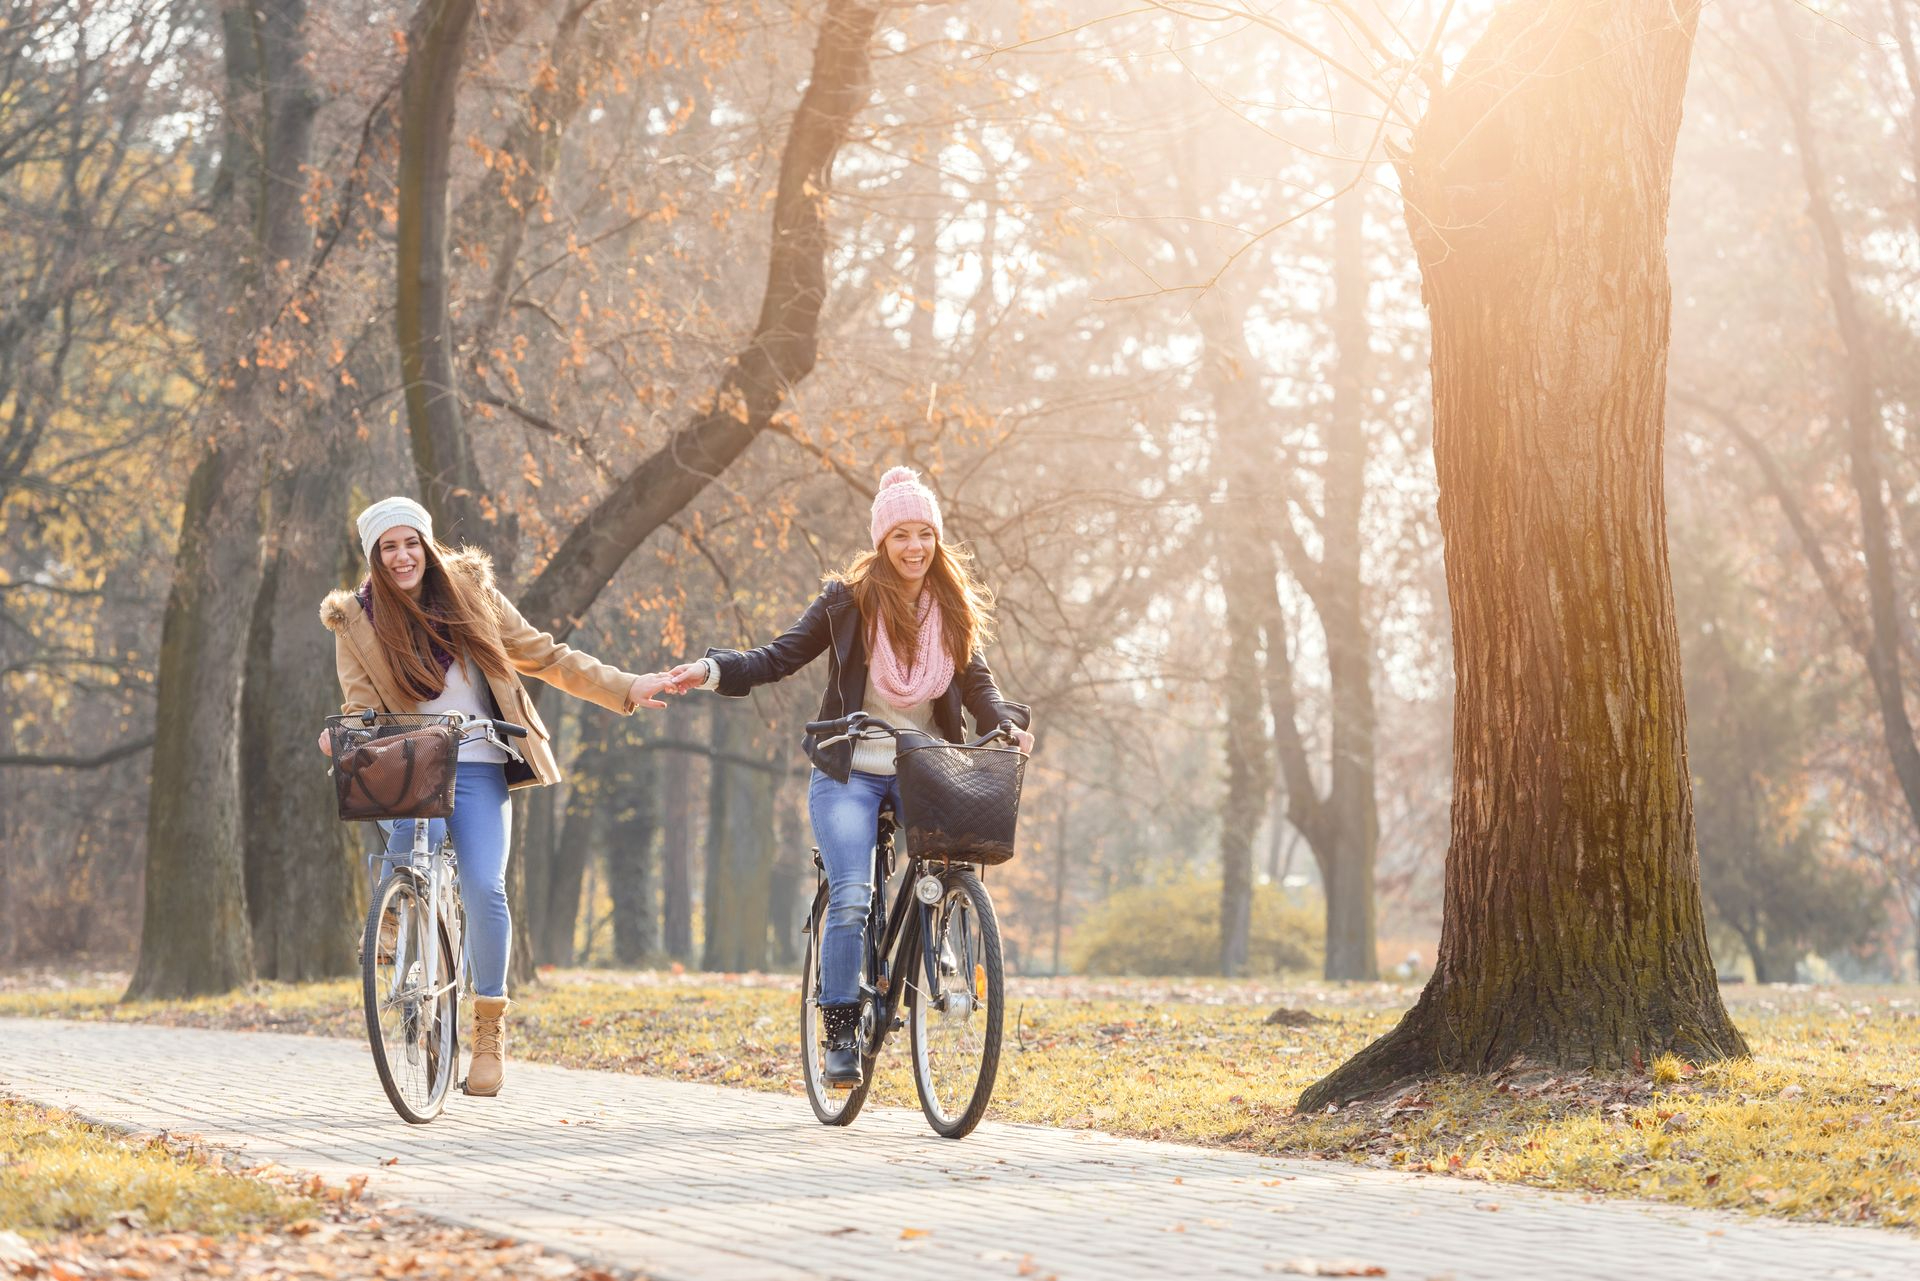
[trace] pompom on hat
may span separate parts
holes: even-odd
[[[364,553],[371,564],[375,548],[381,535],[393,528],[402,526],[411,527],[418,531],[423,542],[432,542],[432,517],[420,503],[406,497],[394,496],[373,503],[360,513],[356,522]]]
[[[873,544],[878,549],[893,528],[903,523],[920,522],[932,526],[940,538],[944,540],[943,522],[938,499],[911,467],[895,466],[883,475],[872,505],[871,530]]]

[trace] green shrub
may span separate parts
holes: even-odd
[[[1089,913],[1075,931],[1071,965],[1080,973],[1105,975],[1184,976],[1220,973],[1220,881],[1189,879],[1164,884],[1138,887],[1117,893]],[[1256,887],[1252,911],[1248,974],[1259,975],[1319,968],[1323,954],[1324,932],[1319,912],[1290,904],[1277,886]]]

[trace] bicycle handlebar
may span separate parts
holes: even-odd
[[[898,739],[904,733],[917,733],[921,732],[910,728],[903,730],[882,719],[863,712],[856,712],[840,718],[807,723],[805,729],[808,735],[830,742],[846,737],[862,736],[868,731],[875,731]],[[995,728],[974,741],[962,744],[969,747],[984,747],[997,739],[1013,742],[1014,723],[1009,719],[1003,719]]]

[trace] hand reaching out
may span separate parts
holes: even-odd
[[[685,693],[703,684],[707,677],[707,665],[704,659],[698,659],[678,665],[665,675],[672,685],[674,693]]]
[[[629,704],[636,709],[642,707],[664,709],[667,705],[656,696],[661,693],[678,694],[684,692],[675,686],[669,673],[650,673],[635,677],[628,694]]]
[[[1030,754],[1034,751],[1035,741],[1034,735],[1027,730],[1015,728],[1013,732],[1016,746],[1023,752]]]

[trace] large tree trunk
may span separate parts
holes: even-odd
[[[703,969],[733,972],[764,969],[767,962],[771,888],[772,793],[778,778],[772,772],[724,759],[749,746],[751,727],[741,718],[726,715],[715,705],[709,800]]]
[[[1226,599],[1227,649],[1222,693],[1225,706],[1226,791],[1222,801],[1220,839],[1222,886],[1220,917],[1220,970],[1228,978],[1245,975],[1249,958],[1255,837],[1267,805],[1273,776],[1259,683],[1259,604],[1271,585],[1260,581],[1263,567],[1272,563],[1256,552],[1254,501],[1244,477],[1229,479],[1218,539]],[[1239,433],[1223,431],[1222,451],[1239,466],[1246,455],[1223,447]]]
[[[564,803],[556,801],[557,815],[552,849],[545,871],[546,888],[541,897],[541,914],[531,925],[535,965],[569,966],[575,962],[574,948],[586,870],[591,854],[590,839],[592,794],[596,791],[596,781],[589,776],[595,734],[618,723],[596,715],[591,721],[575,712],[564,712],[552,722],[557,742],[581,744],[565,787],[546,790],[564,793]]]
[[[606,869],[613,908],[613,942],[616,962],[625,966],[639,966],[659,951],[659,913],[654,851],[659,825],[654,770],[656,755],[636,752],[632,743],[623,741],[614,749],[620,753],[620,766],[608,781],[611,793],[605,800],[615,811],[606,852]]]
[[[1746,1052],[1719,998],[1700,902],[1662,491],[1663,402],[1670,302],[1664,245],[1671,170],[1699,0],[1553,0],[1503,8],[1429,111],[1402,166],[1403,191],[1432,323],[1436,453],[1457,681],[1453,822],[1439,958],[1429,985],[1398,1027],[1303,1094],[1302,1111],[1370,1093],[1407,1077],[1434,1071],[1491,1072],[1518,1061],[1598,1068],[1628,1067],[1669,1051],[1698,1062]]]
[[[1374,870],[1378,841],[1378,814],[1375,785],[1375,709],[1372,691],[1373,643],[1366,621],[1361,557],[1367,435],[1364,411],[1370,358],[1366,305],[1367,283],[1363,187],[1333,203],[1334,287],[1332,326],[1338,355],[1332,379],[1334,392],[1326,461],[1321,592],[1316,602],[1328,648],[1332,716],[1328,793],[1308,836],[1320,868],[1325,897],[1326,979],[1371,980],[1378,978],[1375,920]]]
[[[250,420],[228,418],[214,430],[228,442],[207,452],[192,473],[183,510],[181,538],[164,619],[157,678],[156,741],[147,822],[148,851],[141,947],[127,999],[179,997],[223,992],[250,981],[254,973],[244,885],[239,757],[240,707],[253,599],[260,578],[257,492],[261,473]]]
[[[692,959],[692,903],[693,799],[692,756],[685,751],[671,750],[659,754],[662,792],[662,947],[668,957],[684,962]]]
[[[333,788],[307,728],[340,708],[332,636],[314,617],[318,600],[359,568],[359,547],[347,536],[347,467],[337,451],[318,467],[299,470],[297,482],[279,486],[273,556],[256,602],[242,707],[246,890],[252,928],[254,963],[261,977],[288,982],[356,973],[356,927],[364,912],[365,878],[357,826],[339,822]]]
[[[226,991],[253,975],[245,886],[240,763],[241,701],[261,560],[264,425],[274,413],[273,386],[254,359],[261,330],[277,321],[277,263],[299,259],[308,234],[301,210],[317,103],[305,65],[303,0],[262,0],[254,4],[229,3],[221,11],[228,114],[223,160],[214,195],[225,224],[250,230],[243,246],[210,242],[208,251],[221,256],[232,308],[218,325],[210,361],[221,375],[204,434],[210,443],[189,478],[158,663],[155,753],[148,810],[148,856],[140,953],[127,997],[160,998]]]
[[[481,503],[486,493],[464,423],[453,355],[448,262],[449,182],[457,90],[475,0],[422,0],[408,39],[408,56],[402,79],[396,230],[396,322],[409,435],[424,504],[434,517],[436,537],[447,544],[463,540],[477,543],[491,532]],[[510,556],[513,542],[511,527],[489,541]]]

